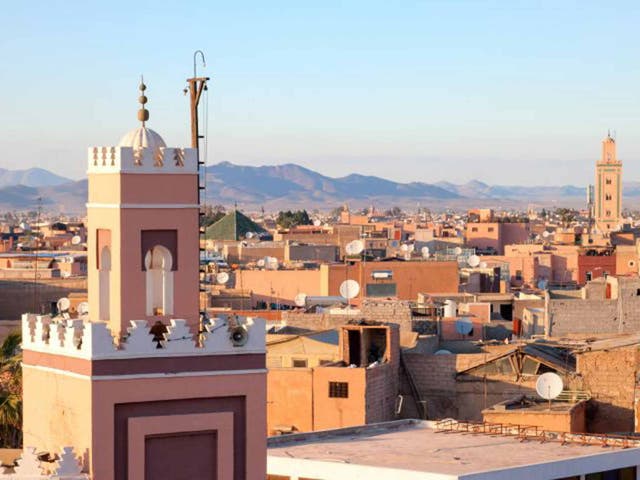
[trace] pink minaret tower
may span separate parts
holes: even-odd
[[[596,166],[595,193],[595,216],[596,228],[605,235],[612,231],[617,230],[622,220],[622,162],[617,159],[616,150],[616,141],[608,134],[602,143],[602,155]]]
[[[145,84],[141,84],[139,119],[141,126],[125,135],[117,146],[88,148],[89,314],[76,318],[24,314],[22,322],[23,349],[24,445],[37,451],[55,453],[65,446],[65,459],[74,455],[88,477],[97,480],[180,479],[263,480],[266,476],[266,404],[265,321],[258,318],[215,318],[201,329],[199,323],[198,160],[195,148],[168,148],[160,135],[147,127]],[[163,324],[150,333],[151,326]]]

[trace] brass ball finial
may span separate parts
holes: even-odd
[[[143,127],[145,126],[145,122],[149,120],[149,111],[145,107],[146,103],[148,102],[148,98],[144,94],[147,87],[144,83],[143,77],[141,75],[141,81],[139,87],[140,95],[138,101],[141,105],[142,108],[139,109],[137,115],[138,121],[142,122]]]

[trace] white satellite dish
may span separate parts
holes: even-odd
[[[317,219],[313,221],[313,225],[317,227],[321,226],[322,223],[321,220]]]
[[[57,302],[57,309],[59,313],[69,312],[68,311],[70,307],[70,300],[66,297],[61,297]]]
[[[343,281],[339,288],[340,295],[346,299],[350,299],[354,298],[359,294],[360,290],[360,286],[358,282],[354,280],[350,279]]]
[[[551,400],[557,397],[563,391],[563,382],[560,376],[552,372],[548,372],[539,376],[539,377],[536,383],[536,392],[544,399]]]
[[[254,237],[255,235],[254,233],[249,231],[249,232],[246,233],[245,236],[246,239],[250,239]]]
[[[89,313],[89,303],[87,302],[80,302],[77,307],[77,311],[79,315],[85,315]]]
[[[364,249],[364,243],[360,240],[353,240],[346,245],[345,250],[347,254],[351,256],[354,255],[359,255]]]
[[[467,262],[469,266],[474,267],[474,268],[479,266],[481,262],[481,260],[479,256],[477,255],[472,255],[468,258]]]
[[[462,335],[466,335],[470,334],[473,329],[473,322],[468,318],[465,317],[458,319],[455,323],[456,332]]]
[[[440,349],[442,350],[438,350],[433,354],[438,355],[451,355],[452,353],[451,351],[444,349]]]
[[[216,275],[216,282],[223,285],[227,283],[229,280],[229,274],[226,272],[221,272]]]
[[[480,262],[479,267],[483,269],[487,268],[488,265],[487,262]]]
[[[424,258],[428,258],[430,253],[429,247],[427,246],[425,246],[421,248],[421,253]]]
[[[460,255],[462,254],[462,248],[460,247],[455,247],[454,250],[454,254],[459,256]]]
[[[266,257],[265,260],[265,268],[269,270],[278,270],[279,266],[279,263],[277,258],[273,257]]]
[[[413,244],[409,244],[408,249],[409,247],[409,252],[413,252],[415,249],[415,245]]]
[[[402,252],[409,252],[409,246],[407,244],[403,244],[400,248]]]
[[[78,245],[80,244],[82,240],[80,236],[76,235],[72,237],[71,241],[72,245]]]
[[[262,258],[257,261],[257,266],[261,268],[265,267],[266,261],[264,258]]]
[[[306,301],[307,295],[304,293],[299,293],[295,296],[294,301],[295,305],[299,307],[303,307],[306,305]]]
[[[543,231],[542,235],[544,238],[548,238],[550,236],[550,232],[549,232],[545,230],[546,231]]]

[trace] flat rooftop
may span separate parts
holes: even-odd
[[[268,442],[268,474],[297,475],[301,477],[327,480],[376,471],[376,479],[396,478],[413,479],[505,479],[519,478],[554,479],[636,465],[640,464],[640,449],[572,443],[563,444],[557,441],[523,440],[510,436],[435,431],[435,422],[412,420],[402,420],[366,426],[276,437],[271,437]],[[297,469],[297,473],[286,471],[289,463]]]

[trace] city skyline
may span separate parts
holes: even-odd
[[[394,8],[378,3],[305,7],[285,2],[277,11],[256,5],[192,4],[187,8],[116,3],[86,11],[75,1],[60,7],[42,3],[36,15],[32,7],[14,5],[7,11],[9,22],[0,41],[4,74],[0,79],[0,115],[7,129],[1,168],[17,169],[40,166],[74,179],[84,177],[82,158],[89,144],[114,145],[129,128],[134,128],[138,77],[143,72],[149,87],[150,126],[172,144],[188,144],[188,103],[181,91],[192,70],[192,52],[199,47],[207,54],[208,67],[200,71],[212,77],[209,105],[209,164],[225,161],[243,165],[299,164],[335,178],[354,172],[405,182],[414,181],[463,183],[474,178],[491,184],[579,185],[593,183],[593,162],[598,158],[600,142],[609,128],[616,132],[627,181],[640,180],[640,144],[634,131],[639,103],[633,87],[640,78],[633,51],[639,6],[622,2],[616,10],[593,2],[559,7],[547,2],[535,7],[494,2],[431,3]],[[7,75],[18,64],[17,75]]]

